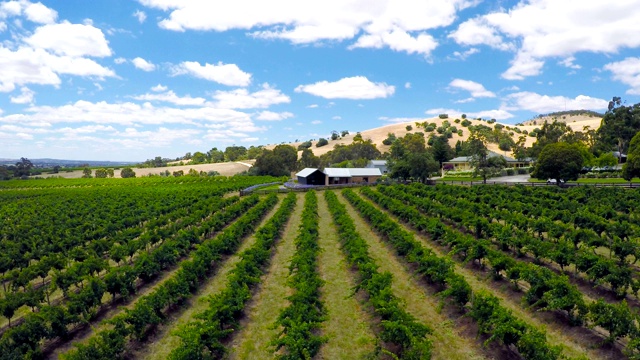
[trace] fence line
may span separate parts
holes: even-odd
[[[462,185],[472,186],[477,185],[499,185],[514,186],[518,185],[535,187],[538,186],[557,186],[565,188],[570,187],[590,186],[599,187],[613,187],[636,188],[640,187],[640,183],[630,183],[632,182],[624,183],[566,183],[559,185],[554,183],[538,182],[513,182],[491,181],[487,181],[486,184],[482,181],[465,181],[443,180],[431,180],[427,183],[431,185],[439,184]]]

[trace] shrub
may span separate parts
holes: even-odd
[[[136,177],[136,173],[130,168],[125,168],[121,170],[121,177],[124,178],[132,178]]]
[[[317,143],[316,146],[316,147],[320,147],[324,146],[328,144],[328,140],[324,138],[320,138]]]
[[[441,119],[446,119],[448,118],[448,114],[440,114],[439,117]]]
[[[308,141],[304,142],[298,146],[297,150],[303,150],[311,147],[312,145],[311,141]]]
[[[407,125],[406,128],[407,131],[411,131],[413,128],[411,125]]]
[[[469,127],[467,126],[471,125],[471,121],[465,119],[465,121],[464,119],[461,123],[461,125],[464,127]]]
[[[511,168],[510,168],[506,170],[507,175],[510,176],[514,175],[515,174],[515,170]]]

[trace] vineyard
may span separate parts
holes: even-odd
[[[268,177],[173,178],[56,180],[44,182],[6,182],[0,189],[0,292],[0,359],[397,359],[640,359],[640,242],[640,193],[633,189],[532,187],[395,185],[281,194],[238,196],[240,190],[275,180]]]

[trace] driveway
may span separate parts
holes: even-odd
[[[526,182],[530,179],[530,175],[528,174],[524,174],[526,175],[515,175],[509,176],[497,177],[489,179],[486,180],[488,181],[503,182],[510,182],[508,183],[515,182]]]

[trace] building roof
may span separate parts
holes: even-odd
[[[349,168],[349,173],[353,176],[361,177],[364,176],[382,176],[380,169],[376,168]]]
[[[316,171],[320,171],[316,168],[306,168],[297,173],[296,174],[297,177],[306,177],[310,175]]]
[[[324,173],[329,177],[355,177],[378,176],[382,176],[380,169],[376,168],[325,168]]]
[[[444,162],[447,163],[462,163],[471,162],[472,158],[471,156],[460,156],[462,157],[457,157],[448,161]],[[507,156],[496,153],[492,151],[488,151],[488,153],[487,157],[489,158],[498,156],[502,157],[508,162],[522,162]],[[531,160],[525,159],[523,161],[529,161]]]
[[[352,176],[348,169],[346,168],[325,168],[323,172],[328,176],[331,177],[350,177]]]
[[[370,160],[369,164],[375,166],[385,166],[387,164],[387,160]]]

